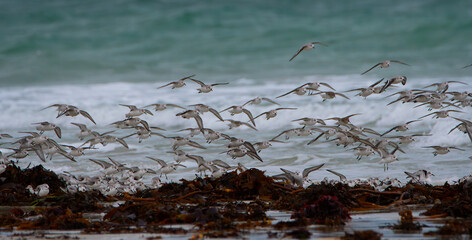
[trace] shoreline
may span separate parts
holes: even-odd
[[[297,188],[277,181],[256,169],[250,169],[241,173],[234,171],[217,178],[197,178],[193,180],[182,180],[178,183],[165,183],[158,188],[149,188],[134,194],[120,193],[114,196],[106,196],[97,191],[66,193],[60,188],[66,184],[55,173],[38,166],[32,169],[22,169],[10,164],[1,176],[1,201],[4,208],[0,215],[0,226],[2,234],[21,234],[22,230],[31,233],[38,231],[62,230],[73,231],[70,235],[79,237],[83,234],[142,233],[155,233],[179,236],[183,234],[195,237],[223,237],[236,238],[253,231],[260,235],[260,229],[275,236],[290,236],[294,231],[312,236],[321,234],[314,227],[325,226],[323,232],[328,235],[339,236],[339,229],[344,229],[346,236],[350,234],[346,226],[355,226],[362,223],[362,219],[371,214],[387,214],[392,221],[392,214],[406,214],[405,209],[416,216],[404,221],[403,217],[396,225],[418,226],[417,222],[433,220],[446,224],[437,229],[462,221],[461,226],[471,226],[470,221],[463,221],[472,217],[472,185],[470,180],[465,180],[453,185],[433,186],[414,183],[410,182],[402,187],[390,187],[381,192],[368,185],[357,185],[352,187],[338,182],[333,184],[325,183],[313,184],[305,188]],[[26,185],[46,182],[51,186],[49,195],[39,197],[29,193],[25,187]],[[375,226],[375,220],[369,223],[373,230],[378,230],[386,226]],[[189,229],[167,227],[181,225],[193,226]],[[408,231],[412,234],[427,233],[417,229]],[[285,213],[283,220],[270,216]],[[434,231],[430,231],[424,237],[434,236]],[[456,229],[458,233],[464,234],[464,230]],[[417,208],[426,209],[425,213]],[[379,225],[384,221],[378,219]]]

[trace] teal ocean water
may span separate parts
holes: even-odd
[[[202,79],[228,81],[244,78],[266,81],[313,75],[347,75],[360,73],[374,63],[387,59],[403,60],[413,66],[402,73],[410,77],[452,77],[471,76],[470,71],[464,71],[460,68],[472,63],[472,2],[467,0],[457,1],[418,1],[402,0],[393,2],[387,1],[311,1],[307,0],[287,1],[196,1],[186,0],[132,1],[128,0],[108,1],[0,1],[0,86],[120,82],[151,82],[171,80],[192,73],[198,74]],[[301,55],[293,62],[287,62],[303,43],[318,41],[329,45]]]
[[[232,129],[209,113],[201,114],[205,127],[255,143],[271,139],[287,129],[301,127],[295,119],[309,117],[325,119],[328,125],[336,125],[335,121],[326,119],[356,114],[350,122],[383,133],[395,126],[443,109],[427,110],[427,106],[411,103],[386,105],[396,98],[386,96],[401,90],[422,88],[428,85],[445,81],[462,81],[450,84],[448,91],[472,91],[472,68],[462,68],[472,63],[472,1],[410,0],[387,1],[369,0],[314,1],[304,0],[276,1],[260,0],[256,1],[130,0],[104,1],[79,0],[21,1],[0,1],[0,132],[12,134],[14,141],[29,134],[23,132],[36,131],[34,123],[45,121],[53,122],[62,128],[63,138],[59,139],[51,132],[43,133],[62,144],[80,146],[86,141],[77,139],[78,128],[70,122],[82,123],[101,133],[114,130],[113,135],[123,137],[133,133],[135,129],[117,129],[111,123],[124,119],[128,109],[118,104],[131,104],[140,107],[156,103],[173,103],[189,109],[191,104],[204,103],[220,111],[233,105],[241,105],[257,96],[273,98],[283,106],[298,110],[280,110],[276,118],[267,120],[262,116],[256,120],[258,132],[246,127]],[[191,137],[207,149],[183,148],[187,153],[201,155],[207,160],[222,159],[235,166],[239,161],[249,167],[259,167],[269,174],[279,174],[281,167],[296,170],[323,163],[325,167],[345,174],[348,178],[397,177],[406,182],[404,171],[428,170],[435,174],[434,183],[441,184],[470,174],[472,150],[469,137],[458,130],[449,133],[460,121],[452,118],[436,119],[428,116],[413,124],[405,133],[392,131],[387,137],[403,134],[422,134],[428,137],[417,137],[415,142],[402,147],[405,153],[397,152],[399,161],[390,164],[390,170],[384,173],[379,154],[356,160],[354,145],[344,147],[322,138],[310,146],[306,143],[320,134],[316,130],[310,136],[293,136],[261,152],[262,162],[245,157],[234,160],[225,154],[227,141],[220,139],[208,144],[201,135]],[[126,138],[129,150],[114,142],[88,151],[74,163],[58,155],[44,164],[33,154],[19,161],[24,166],[40,163],[51,169],[79,174],[99,174],[100,169],[89,162],[88,158],[105,159],[112,157],[129,165],[158,169],[155,163],[144,157],[153,156],[172,162],[175,155],[170,154],[172,140],[155,136],[140,143],[135,137]],[[166,136],[189,136],[188,132],[178,130],[196,126],[195,121],[175,117],[183,109],[173,108],[160,112],[147,108],[155,114],[139,116],[153,126],[164,128]],[[277,97],[309,81],[325,82],[351,99],[339,97],[322,102],[321,95]],[[379,95],[373,95],[365,99],[348,90],[366,87],[382,78],[389,79],[398,75],[408,76],[408,82]],[[178,89],[155,88],[192,74],[205,83],[228,83],[207,94],[197,94],[197,83],[188,81],[186,87]],[[81,116],[56,118],[57,112],[52,108],[40,111],[44,107],[60,103],[75,105],[91,114],[98,125]],[[186,167],[169,176],[171,180],[194,177],[197,165],[189,159]],[[471,120],[472,108],[469,103],[460,108],[447,106],[451,116]],[[364,75],[359,74],[383,60],[399,60],[411,66],[394,63],[387,69],[377,68]],[[329,46],[317,46],[314,50],[303,52],[293,60],[289,61],[302,45],[314,40]],[[277,107],[267,103],[260,105],[245,105],[255,116]],[[458,147],[446,155],[433,156],[434,149],[425,147],[437,145]],[[5,143],[12,139],[1,138],[2,153],[9,154],[18,145]],[[249,121],[245,115],[222,112],[223,118]],[[309,175],[315,180],[335,177],[327,171]],[[377,135],[367,134],[364,138],[382,139]],[[397,138],[384,138],[398,143]],[[454,98],[449,93],[445,98]]]

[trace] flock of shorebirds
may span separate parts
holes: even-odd
[[[158,174],[152,180],[152,186],[157,187],[161,182],[161,178],[181,167],[186,167],[182,162],[192,159],[197,165],[197,172],[202,175],[209,174],[214,177],[218,177],[231,170],[245,171],[246,167],[240,163],[234,167],[222,160],[207,161],[203,156],[189,154],[182,150],[186,147],[206,149],[194,136],[202,135],[207,144],[220,145],[222,139],[225,143],[225,153],[232,159],[247,157],[262,162],[263,158],[259,154],[277,142],[282,143],[295,136],[317,135],[305,144],[311,145],[322,139],[353,151],[357,160],[375,154],[379,155],[379,163],[384,165],[384,171],[388,171],[388,164],[398,161],[397,152],[405,152],[401,147],[414,141],[416,137],[428,137],[424,134],[408,134],[409,126],[425,118],[453,118],[458,124],[448,132],[461,131],[472,140],[472,121],[455,116],[462,113],[463,108],[471,107],[472,93],[466,92],[448,91],[450,84],[469,85],[459,81],[449,81],[434,83],[419,89],[410,89],[387,94],[397,84],[407,85],[407,76],[397,76],[390,79],[381,79],[368,86],[340,92],[325,82],[309,82],[276,97],[278,100],[288,95],[299,95],[320,96],[323,102],[339,97],[350,99],[345,93],[356,92],[355,96],[366,98],[374,94],[384,94],[389,98],[397,97],[387,104],[410,104],[426,108],[431,113],[381,132],[351,123],[351,119],[359,114],[322,119],[309,116],[291,120],[301,126],[285,130],[270,139],[258,142],[235,137],[206,127],[201,116],[207,112],[220,121],[228,124],[229,129],[244,127],[257,130],[256,121],[260,117],[269,120],[276,117],[279,111],[293,111],[298,108],[285,107],[269,97],[256,97],[239,105],[235,105],[219,110],[204,104],[192,104],[188,108],[170,103],[156,103],[141,107],[128,104],[118,104],[129,109],[123,119],[112,123],[116,128],[131,132],[119,137],[115,135],[116,130],[102,133],[92,130],[86,124],[71,122],[79,131],[76,138],[84,142],[78,146],[65,145],[58,142],[62,137],[61,127],[49,121],[34,123],[36,131],[20,132],[27,135],[0,143],[8,153],[3,155],[0,151],[0,175],[12,159],[22,159],[33,153],[42,161],[50,160],[57,154],[75,162],[87,152],[112,143],[121,144],[124,148],[128,148],[127,139],[137,138],[139,143],[153,136],[173,141],[168,152],[174,155],[175,162],[167,162],[159,158],[147,156],[150,161],[154,161],[161,166],[158,170],[129,166],[109,157],[105,160],[90,158],[86,160],[101,166],[103,175],[95,177],[87,176],[74,176],[68,172],[60,175],[68,184],[68,192],[100,189],[104,194],[114,195],[120,192],[132,192],[146,187],[140,180],[146,174]],[[144,115],[154,115],[153,112],[164,111],[169,108],[179,108],[183,110],[175,116],[194,121],[194,126],[176,131],[176,136],[162,135],[163,128],[151,126],[139,116]],[[272,177],[301,187],[309,181],[308,177],[310,173],[323,167],[322,164],[305,169],[300,173],[281,168],[282,173]],[[218,83],[208,84],[196,79],[194,74],[157,88],[172,91],[186,86],[189,81],[199,85],[198,92],[203,94],[212,92],[215,87],[229,83]],[[57,112],[56,118],[81,116],[89,120],[91,124],[97,124],[89,113],[75,106],[67,104],[54,104],[43,109],[55,108]],[[465,151],[455,146],[425,146],[431,149],[434,156],[448,153],[452,150]],[[407,176],[418,182],[427,181],[431,173],[425,170],[420,170],[414,173],[405,172]],[[361,74],[361,76],[377,68],[387,68],[393,63],[410,66],[406,63],[394,60],[386,60],[376,64]],[[262,104],[278,107],[255,115],[246,106]],[[41,185],[28,188],[31,193],[44,196],[48,193],[48,186]],[[312,42],[302,46],[289,62],[306,50],[312,49],[317,45],[327,46],[319,42]],[[247,118],[247,122],[222,117],[228,112],[232,116],[243,113]],[[360,180],[348,181],[345,176],[328,168],[327,171],[339,177],[340,181],[353,184]],[[10,134],[0,133],[0,139],[13,139]],[[46,135],[47,132],[54,132],[55,137]],[[382,185],[393,185],[391,181]],[[405,133],[401,135],[393,135],[393,133]],[[370,183],[378,186],[383,183]]]

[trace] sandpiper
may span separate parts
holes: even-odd
[[[280,98],[290,94],[293,93],[299,96],[300,96],[304,95],[307,91],[307,90],[303,85],[301,86],[296,88],[286,93],[276,97],[276,98]]]
[[[320,42],[309,42],[311,43],[304,44],[297,52],[289,61],[291,61],[303,51],[305,51],[310,50],[315,48],[315,45],[319,45],[326,46],[326,47],[328,46]]]
[[[156,89],[164,88],[164,87],[172,85],[171,89],[180,88],[186,85],[185,82],[185,80],[189,79],[195,76],[195,74],[179,79],[178,81],[172,82],[169,83],[159,87]]]
[[[257,131],[257,129],[253,126],[245,122],[243,122],[235,120],[229,119],[224,119],[225,122],[229,122],[228,127],[229,125],[229,129],[231,129],[239,127],[243,125],[248,127],[252,129]]]
[[[424,118],[428,116],[435,115],[432,117],[438,119],[441,118],[446,118],[450,116],[449,113],[450,112],[464,113],[462,112],[464,111],[452,110],[444,110],[442,111],[437,111],[423,116],[418,119],[420,119]]]
[[[299,186],[299,187],[303,187],[304,183],[308,180],[308,175],[312,172],[317,170],[324,166],[324,163],[322,164],[307,168],[304,169],[302,173],[298,172],[299,171],[293,172],[291,171],[286,169],[280,168],[286,175],[290,182]]]
[[[162,111],[166,109],[168,108],[166,107],[175,107],[183,109],[185,109],[185,108],[175,104],[167,104],[155,103],[157,104],[152,104],[145,106],[145,108],[148,107],[153,106],[156,108],[154,109],[157,113],[157,111]]]
[[[136,117],[142,115],[142,114],[146,114],[153,115],[152,112],[146,109],[142,108],[138,108],[134,105],[118,104],[121,106],[128,107],[130,111],[126,114],[125,113],[126,118]]]
[[[218,111],[213,108],[210,107],[210,106],[203,104],[191,104],[193,105],[188,105],[194,107],[195,111],[196,111],[202,114],[202,115],[206,112],[210,112],[217,117],[220,121],[224,121],[222,117],[221,116]]]
[[[212,91],[214,86],[222,85],[226,85],[229,83],[216,83],[207,85],[201,81],[191,78],[189,79],[195,82],[201,86],[201,87],[197,89],[198,91],[198,93],[208,93]]]
[[[166,177],[167,180],[168,178],[167,174],[174,172],[179,166],[183,167],[187,167],[186,166],[181,164],[175,163],[167,163],[163,160],[155,158],[150,157],[146,157],[151,160],[155,161],[161,165],[161,167],[159,170],[160,174],[161,177],[163,173]]]
[[[57,117],[55,118],[58,118],[62,116],[69,116],[74,117],[79,115],[79,114],[87,118],[95,124],[97,123],[93,120],[93,119],[89,113],[76,107],[69,105],[68,105],[67,109],[59,113]]]
[[[435,86],[437,87],[437,92],[443,92],[447,91],[448,87],[449,87],[449,83],[459,83],[464,85],[468,85],[468,84],[463,82],[457,81],[443,81],[445,82],[434,83],[424,87],[425,88],[427,88]]]
[[[382,88],[381,87],[380,93],[383,92],[389,87],[394,84],[400,84],[405,85],[407,81],[407,77],[405,76],[396,76],[387,81]]]
[[[404,172],[407,176],[407,178],[411,178],[411,181],[413,181],[417,183],[425,184],[426,183],[430,184],[431,182],[431,176],[435,176],[432,173],[426,170],[419,170],[417,171],[412,173],[408,172]]]
[[[382,82],[384,78],[383,78],[378,81],[372,84],[366,88],[358,88],[346,91],[346,92],[357,91],[361,91],[355,96],[360,96],[366,98],[372,94],[375,90],[375,86]],[[381,91],[380,89],[379,93]]]
[[[465,150],[455,147],[451,146],[446,147],[440,146],[427,146],[422,148],[432,148],[436,151],[433,151],[433,155],[435,156],[439,155],[443,155],[449,153],[452,149],[456,150],[465,151]]]
[[[379,162],[379,164],[384,164],[384,171],[388,170],[388,164],[391,163],[395,161],[400,161],[396,158],[398,157],[394,155],[395,153],[399,148],[400,147],[396,147],[391,153],[389,153],[386,151],[385,151],[382,149],[378,151],[381,157],[381,159]]]
[[[413,121],[409,121],[405,123],[394,127],[390,129],[382,134],[380,135],[383,136],[394,130],[398,132],[399,131],[407,131],[409,129],[408,126],[410,124],[414,122],[420,121],[418,120],[411,120]]]
[[[36,129],[41,132],[39,133],[41,134],[46,131],[54,131],[58,138],[61,138],[61,131],[60,127],[59,127],[52,123],[46,121],[44,122],[34,123],[32,124],[37,124]]]
[[[233,105],[235,106],[231,106],[221,111],[220,112],[220,113],[225,111],[229,110],[232,116],[236,114],[245,113],[249,118],[254,127],[256,126],[252,113],[248,110],[246,109],[241,105]]]
[[[310,96],[319,95],[323,98],[323,102],[327,100],[333,99],[337,96],[340,96],[346,99],[350,100],[350,98],[341,93],[329,91],[320,91],[320,92],[309,94]]]
[[[385,60],[387,61],[380,62],[375,65],[369,69],[362,73],[360,74],[363,75],[368,72],[377,67],[384,68],[388,68],[392,62],[401,64],[409,66],[409,64],[406,64],[406,63],[395,60]]]
[[[322,125],[326,125],[326,124],[323,119],[313,118],[305,117],[303,118],[292,120],[292,122],[296,122],[298,121],[300,125],[307,126],[312,126],[318,123]]]
[[[262,101],[266,101],[272,103],[272,104],[281,105],[276,102],[268,98],[264,97],[257,97],[248,101],[242,105],[243,107],[248,104],[257,105],[257,104],[261,104]]]
[[[261,116],[264,115],[266,115],[266,119],[269,120],[271,118],[273,118],[277,116],[277,111],[282,110],[295,110],[298,108],[277,108],[266,112],[264,112],[256,116],[254,119],[256,119]]]

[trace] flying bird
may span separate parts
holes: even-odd
[[[289,61],[291,61],[303,51],[311,50],[311,49],[315,48],[315,45],[320,45],[328,47],[326,46],[328,45],[318,42],[309,42],[311,43],[304,44],[298,51]]]
[[[392,62],[401,64],[409,66],[411,65],[395,60],[385,60],[387,61],[380,62],[375,65],[369,69],[362,73],[360,74],[363,75],[368,72],[372,70],[377,67],[384,68],[388,68]]]

